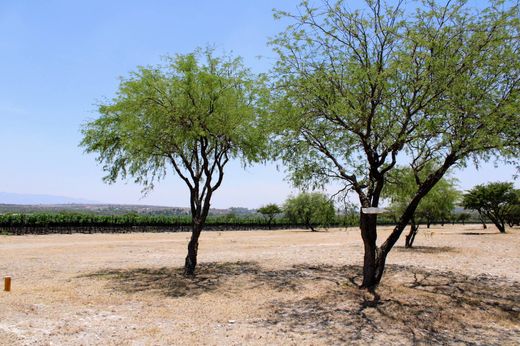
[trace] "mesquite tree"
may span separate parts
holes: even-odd
[[[431,222],[444,218],[448,215],[451,215],[457,201],[460,197],[460,193],[456,188],[456,179],[445,176],[437,182],[435,186],[422,198],[410,220],[410,229],[408,233],[405,237],[405,247],[410,248],[412,247],[419,229],[419,221],[425,221],[429,229]],[[414,171],[407,167],[397,167],[388,173],[387,181],[381,195],[390,199],[391,203],[389,209],[395,214],[400,217],[416,193],[418,181],[416,181]],[[431,166],[423,172],[423,177],[430,172]]]
[[[83,130],[84,137],[81,144],[89,152],[96,153],[107,175],[104,180],[111,182],[131,176],[148,190],[171,169],[182,179],[189,189],[192,221],[192,233],[185,262],[185,273],[193,276],[196,266],[199,237],[209,212],[211,199],[214,193],[222,184],[226,164],[233,158],[240,158],[246,163],[260,159],[265,147],[264,132],[258,125],[263,107],[264,94],[261,79],[254,76],[243,66],[240,59],[228,57],[214,57],[211,50],[199,51],[194,53],[167,58],[166,65],[154,67],[141,67],[127,78],[122,80],[115,98],[111,101],[99,106],[100,118],[86,124]]]
[[[302,224],[313,232],[317,231],[316,227],[327,227],[331,222],[335,220],[335,210],[333,202],[324,194],[319,192],[302,192],[296,196],[288,198],[284,204],[283,209],[287,218],[292,222]]]
[[[282,209],[276,204],[273,203],[262,206],[257,211],[265,217],[268,223],[268,228],[270,231],[272,223],[272,222],[277,214],[278,214],[282,213]]]
[[[493,222],[501,234],[506,232],[506,225],[509,213],[520,203],[518,195],[513,186],[513,183],[503,182],[495,182],[484,185],[478,185],[473,188],[464,195],[463,202],[464,208],[476,210],[482,219],[486,217]]]
[[[322,185],[334,180],[357,194],[361,207],[378,207],[387,174],[399,163],[410,166],[417,181],[416,190],[388,238],[381,245],[377,243],[377,215],[360,212],[360,225],[364,246],[363,287],[373,291],[381,281],[387,256],[410,220],[421,200],[443,176],[450,167],[500,156],[514,161],[518,158],[519,138],[520,39],[519,11],[517,6],[494,1],[484,9],[471,9],[461,0],[442,5],[433,0],[418,4],[388,4],[378,0],[368,0],[362,10],[350,9],[352,5],[340,0],[335,2],[323,0],[318,8],[312,8],[308,1],[302,2],[297,13],[278,12],[277,15],[293,22],[271,42],[279,57],[273,72],[277,80],[274,126],[278,126],[277,147],[296,185]],[[422,173],[429,164],[434,168],[427,174]]]

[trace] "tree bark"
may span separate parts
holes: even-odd
[[[198,242],[202,229],[202,225],[196,221],[193,221],[192,226],[192,233],[191,238],[188,244],[188,253],[185,259],[185,264],[184,271],[185,275],[190,276],[194,276],[197,263],[198,246]]]
[[[365,214],[361,212],[360,217],[360,227],[364,245],[363,281],[361,287],[373,292],[379,283],[384,267],[385,258],[383,258],[381,264],[381,253],[377,246],[377,216],[372,214]]]
[[[408,248],[412,248],[415,238],[418,232],[419,226],[418,224],[417,226],[413,220],[410,226],[410,231],[407,236],[406,234],[405,241],[405,247]]]
[[[317,232],[317,231],[312,224],[310,220],[310,217],[308,220],[307,218],[305,223],[307,228],[311,230],[311,232]]]
[[[487,226],[484,220],[484,218],[480,210],[478,210],[479,214],[479,217],[481,222],[483,226],[483,229],[487,229]]]
[[[487,216],[489,220],[491,220],[494,225],[496,226],[500,233],[506,233],[505,226],[505,221],[498,216],[490,213],[486,213],[486,217]]]
[[[376,300],[378,296],[375,291],[381,280],[383,275],[387,256],[412,218],[421,200],[433,187],[442,177],[445,173],[456,161],[456,155],[450,154],[446,158],[442,166],[425,180],[419,187],[415,195],[412,199],[399,219],[399,221],[389,236],[381,246],[377,248],[377,215],[360,213],[360,226],[364,247],[363,281],[361,287],[373,292]],[[379,193],[374,193],[370,199],[363,194],[358,187],[357,191],[360,198],[361,205],[364,207],[377,207],[379,200]],[[383,185],[380,185],[378,191],[381,191]]]

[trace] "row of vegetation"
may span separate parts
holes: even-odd
[[[118,227],[149,226],[166,227],[187,226],[191,226],[191,217],[187,216],[162,216],[140,215],[131,214],[125,215],[109,216],[88,214],[52,213],[35,213],[33,214],[10,214],[0,215],[0,228],[25,226],[30,227],[81,227],[85,226],[100,227]],[[291,220],[285,217],[276,217],[272,219],[267,219],[260,215],[243,216],[239,217],[232,215],[224,215],[220,216],[211,216],[207,218],[206,225],[222,225],[241,226],[258,225],[264,228],[271,226],[306,227],[305,223]],[[338,216],[327,220],[327,224],[320,224],[320,226],[339,226],[345,225],[344,218]],[[317,225],[312,224],[314,228]]]
[[[406,246],[411,248],[420,224],[425,224],[428,229],[432,223],[450,223],[481,222],[486,228],[486,222],[493,222],[501,232],[505,232],[505,225],[513,226],[520,224],[520,190],[515,190],[512,183],[493,183],[477,186],[463,196],[455,189],[455,179],[442,179],[422,201],[412,218],[409,233],[406,238]],[[269,204],[259,208],[256,214],[236,215],[238,214],[210,215],[206,221],[206,228],[249,229],[253,228],[264,229],[296,228],[303,227],[315,232],[318,228],[359,226],[358,209],[352,206],[336,212],[333,202],[324,194],[315,192],[313,193],[302,193],[294,197],[289,197],[282,207],[275,204]],[[130,213],[122,215],[101,215],[90,213],[61,212],[61,213],[0,214],[0,229],[17,229],[17,234],[26,234],[32,229],[41,228],[36,232],[43,233],[42,228],[54,232],[58,231],[69,232],[85,229],[108,232],[124,228],[130,228],[177,231],[186,231],[191,225],[191,217],[187,215],[179,215],[173,216]],[[385,195],[390,199],[391,203],[387,210],[378,220],[378,224],[395,224],[403,204],[409,198],[410,188],[413,180],[408,169],[395,170],[398,179],[389,182]],[[454,212],[455,205],[460,201],[468,209],[472,209],[478,213]]]
[[[205,224],[207,228],[211,228],[224,226],[233,229],[249,229],[253,227],[264,229],[294,228],[305,227],[315,231],[317,227],[342,227],[357,226],[356,210],[352,209],[346,213],[336,214],[332,201],[325,195],[321,193],[303,193],[295,197],[289,197],[282,208],[275,204],[271,204],[260,208],[256,214],[239,215],[235,214],[213,215],[208,216]],[[187,215],[166,216],[162,215],[145,215],[134,213],[122,215],[104,215],[65,212],[61,213],[52,213],[8,214],[0,215],[0,228],[8,229],[19,228],[45,228],[52,229],[61,228],[67,231],[74,228],[106,228],[108,232],[115,228],[134,227],[160,227],[171,231],[184,230],[192,224],[192,218]]]

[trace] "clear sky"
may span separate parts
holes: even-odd
[[[230,51],[243,57],[246,64],[256,72],[267,72],[272,64],[275,56],[267,45],[268,39],[283,29],[285,23],[272,20],[272,8],[294,10],[298,1],[255,0],[141,1],[74,1],[2,0],[0,4],[0,144],[1,155],[0,176],[0,192],[58,195],[110,203],[127,203],[188,206],[187,188],[172,174],[145,198],[140,194],[141,188],[130,181],[107,186],[102,181],[103,172],[92,155],[85,155],[78,145],[81,139],[80,126],[86,121],[97,117],[94,104],[100,99],[113,96],[118,84],[118,76],[125,76],[138,65],[158,64],[162,55],[192,52],[195,48],[212,45],[221,51]],[[238,206],[254,208],[269,202],[281,203],[293,189],[272,163],[244,169],[237,163],[232,163],[227,170],[223,185],[215,195],[212,206],[219,208]],[[457,173],[461,188],[467,189],[476,184],[490,181],[511,180],[515,170],[511,167],[484,164],[478,171],[471,167]]]

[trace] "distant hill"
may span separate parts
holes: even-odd
[[[188,215],[188,208],[180,208],[156,206],[130,205],[106,204],[42,204],[32,205],[10,204],[0,204],[0,213],[33,213],[37,212],[54,213],[65,212],[90,213],[104,215],[118,215],[132,213],[136,213],[146,215]]]
[[[3,204],[35,205],[44,204],[94,204],[99,202],[83,199],[73,198],[61,196],[38,194],[20,194],[16,193],[0,192],[0,203]]]
[[[21,203],[23,199],[14,200],[19,203],[4,203],[0,197],[0,214],[5,213],[34,213],[38,212],[53,213],[65,212],[88,213],[103,215],[118,215],[131,213],[135,213],[143,215],[190,215],[190,209],[182,207],[157,206],[147,205],[108,204],[90,203],[78,203],[81,199],[70,199],[77,202],[61,203],[37,203],[33,204],[27,203]],[[215,215],[220,215],[233,214],[237,216],[244,216],[256,213],[256,210],[252,209],[234,207],[227,209],[210,209],[210,214]],[[51,201],[55,199],[49,199],[46,201]]]

